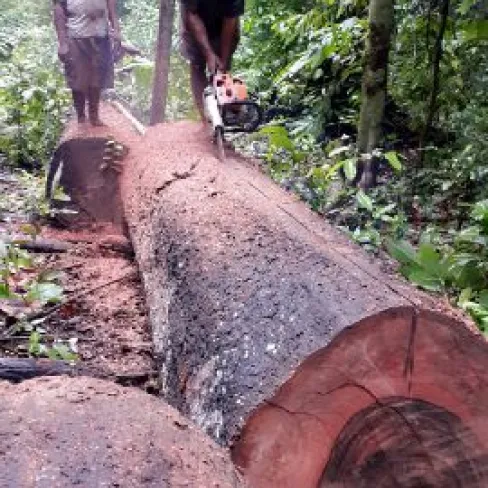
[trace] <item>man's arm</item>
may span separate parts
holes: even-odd
[[[230,70],[231,59],[235,48],[239,40],[240,30],[240,23],[239,18],[244,14],[245,4],[244,0],[222,0],[223,4],[224,20],[221,35],[221,50],[220,55],[226,70]]]
[[[235,46],[238,41],[239,37],[239,30],[240,25],[238,17],[234,17],[230,18],[225,18],[223,24],[221,38],[221,50],[220,55],[224,66],[224,70],[228,71],[230,69],[231,59],[233,52]]]
[[[121,40],[121,34],[119,20],[116,11],[116,0],[107,0],[108,14],[109,21],[112,27],[113,31],[113,36],[114,40],[119,41]]]
[[[203,22],[196,12],[193,12],[186,8],[184,10],[184,20],[185,24],[192,34],[194,35],[195,39],[200,46],[204,54],[207,61],[207,65],[210,72],[213,73],[218,69],[222,69],[224,68],[223,64],[217,55],[213,50],[210,44],[205,26]]]
[[[68,43],[67,20],[65,10],[59,1],[54,4],[53,17],[58,40],[58,56],[62,62],[68,51]]]

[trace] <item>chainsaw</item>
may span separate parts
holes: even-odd
[[[204,114],[206,119],[209,123],[212,131],[213,140],[217,147],[218,155],[221,161],[225,160],[224,133],[239,133],[237,132],[249,133],[255,131],[262,121],[262,111],[259,105],[250,99],[246,85],[239,77],[234,77],[228,73],[218,72],[209,78],[209,85],[205,88],[203,96],[204,100]]]

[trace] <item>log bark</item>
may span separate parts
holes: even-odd
[[[308,356],[326,345],[344,328],[367,316],[395,306],[411,304],[421,298],[410,289],[384,275],[354,246],[301,203],[283,192],[250,165],[231,158],[223,165],[214,158],[210,141],[197,124],[179,123],[150,128],[142,142],[131,151],[123,178],[122,194],[129,228],[144,283],[156,352],[160,362],[165,397],[221,443],[229,443],[239,432],[247,416],[263,401],[270,398]]]

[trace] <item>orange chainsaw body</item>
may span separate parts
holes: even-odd
[[[252,132],[257,129],[262,119],[262,113],[261,109],[257,103],[250,99],[247,86],[242,79],[233,76],[229,73],[218,72],[212,76],[209,93],[213,93],[214,98],[216,105],[215,109],[219,115],[214,115],[213,120],[221,119],[217,125],[222,124],[224,132]]]
[[[213,81],[219,105],[223,105],[238,102],[245,102],[248,98],[248,94],[247,87],[242,80],[227,73],[217,73],[214,77]]]

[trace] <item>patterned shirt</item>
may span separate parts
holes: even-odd
[[[101,37],[107,37],[109,28],[107,0],[57,0],[63,7],[67,16],[67,22],[68,36],[72,38]]]

